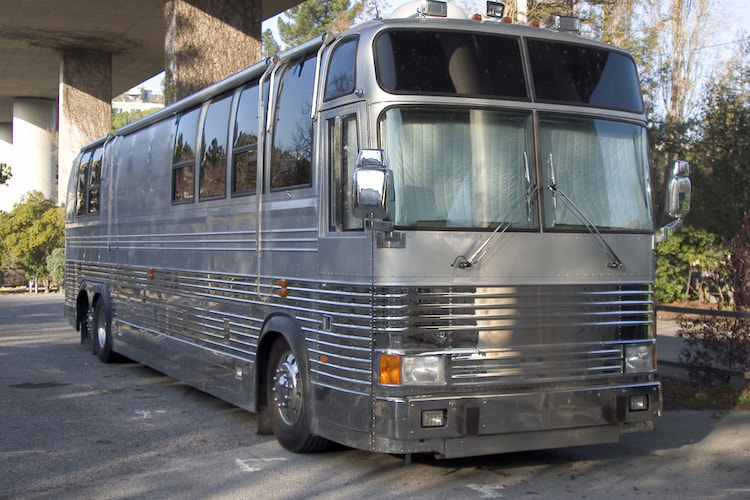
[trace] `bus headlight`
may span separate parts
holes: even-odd
[[[635,344],[625,346],[625,373],[646,372],[654,370],[655,366],[654,344]]]
[[[445,384],[445,373],[443,360],[442,356],[404,356],[402,366],[402,379],[404,385],[428,385]]]
[[[388,354],[382,354],[380,358],[380,383],[384,385],[445,385],[445,377],[444,358],[440,356],[408,356]]]

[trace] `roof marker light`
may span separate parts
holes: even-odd
[[[420,8],[419,12],[421,16],[442,17],[447,17],[448,11],[448,7],[447,2],[435,0],[423,0],[422,4]]]
[[[555,18],[555,29],[559,31],[574,32],[578,33],[580,30],[580,18],[573,16],[568,16],[556,15]]]
[[[504,16],[505,4],[501,2],[491,1],[486,1],[486,17],[491,18],[502,19]]]

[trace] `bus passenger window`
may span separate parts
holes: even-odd
[[[307,187],[311,185],[312,179],[312,124],[311,113],[316,59],[313,55],[288,68],[284,76],[276,111],[271,164],[271,189],[279,189],[293,187]]]
[[[339,45],[334,49],[327,75],[324,96],[325,101],[353,93],[355,86],[355,69],[357,42],[358,38],[350,38]]]
[[[197,128],[200,109],[196,108],[184,114],[179,118],[176,135],[173,157],[173,163],[172,200],[175,202],[181,202],[192,201],[194,198],[194,170]]]
[[[246,194],[256,192],[258,124],[258,103],[259,99],[257,82],[242,91],[239,99],[234,126],[233,139],[233,149],[232,194]]]
[[[100,186],[101,180],[102,158],[103,152],[102,148],[97,148],[94,152],[90,163],[90,167],[88,191],[88,207],[87,212],[90,214],[95,214],[99,212],[100,202]]]
[[[78,174],[76,208],[76,215],[86,215],[87,205],[86,201],[88,190],[87,184],[88,182],[88,172],[91,155],[90,151],[81,155],[78,167]]]
[[[358,141],[356,115],[352,114],[342,117],[338,117],[328,121],[329,155],[329,163],[331,171],[331,230],[339,231],[358,230],[363,229],[363,220],[354,216],[352,210],[352,179],[359,149]]]
[[[226,146],[229,116],[231,104],[231,95],[213,101],[209,106],[204,123],[201,143],[199,193],[200,199],[224,197],[226,190]]]

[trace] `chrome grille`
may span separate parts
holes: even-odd
[[[544,285],[509,287],[474,287],[387,289],[377,290],[374,299],[374,322],[376,331],[393,338],[395,333],[400,335],[401,347],[407,352],[437,351],[449,355],[452,385],[472,385],[548,383],[612,376],[623,373],[623,344],[629,341],[652,338],[653,332],[653,293],[651,283],[603,285]]]

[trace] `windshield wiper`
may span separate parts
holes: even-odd
[[[559,196],[564,203],[576,216],[585,226],[592,235],[609,259],[610,261],[606,266],[613,269],[622,267],[622,262],[608,244],[597,228],[578,207],[559,187],[556,183],[553,159],[553,155],[549,154],[550,178],[550,183],[547,187],[552,191],[555,199]],[[556,203],[554,209],[556,214]]]
[[[508,215],[500,220],[507,221],[500,223],[495,229],[468,259],[463,255],[459,255],[454,261],[451,267],[457,267],[461,269],[469,268],[477,264],[485,254],[488,246],[497,233],[503,234],[512,224],[513,218],[526,201],[527,208],[527,219],[531,221],[531,203],[539,188],[537,184],[531,182],[530,172],[528,162],[528,155],[524,151],[525,175],[527,188],[524,194],[510,210]]]

